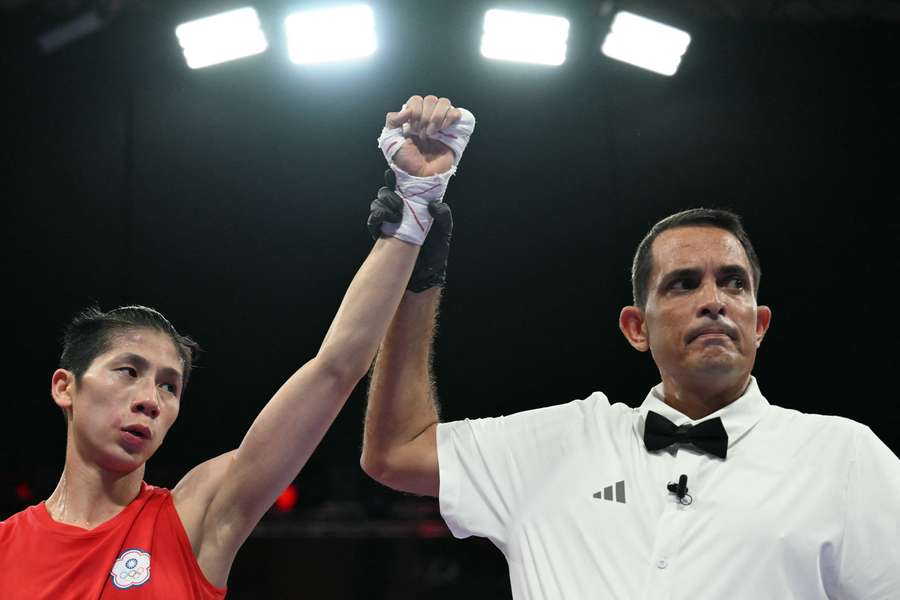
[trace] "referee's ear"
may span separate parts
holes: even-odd
[[[621,310],[619,320],[619,327],[623,334],[631,345],[636,349],[642,352],[646,352],[649,348],[649,344],[644,315],[643,311],[639,308],[635,306],[626,306]]]
[[[756,336],[756,347],[758,348],[761,344],[764,337],[771,323],[772,315],[772,311],[770,307],[762,305],[757,307],[757,315],[755,332]]]

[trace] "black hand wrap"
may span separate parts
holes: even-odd
[[[446,281],[446,267],[453,224],[451,208],[443,202],[434,202],[429,205],[429,211],[434,219],[431,229],[421,249],[407,288],[417,293],[436,286],[443,286]],[[381,225],[384,221],[395,223],[401,221],[404,201],[394,192],[395,178],[394,172],[388,169],[385,173],[386,186],[379,189],[376,199],[370,204],[370,214],[366,225],[374,239],[382,237]]]

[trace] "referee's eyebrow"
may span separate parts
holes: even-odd
[[[698,267],[676,269],[665,274],[661,279],[658,289],[664,289],[673,281],[681,279],[690,279],[699,280],[702,276],[703,271]],[[748,283],[752,284],[749,274],[745,268],[739,264],[731,264],[718,267],[715,272],[717,280],[729,276],[736,275],[741,277]]]
[[[695,267],[691,268],[682,268],[673,270],[663,275],[659,283],[658,289],[663,289],[669,285],[673,281],[681,279],[700,279],[702,276],[702,269]]]
[[[717,276],[721,277],[729,275],[737,275],[741,276],[745,278],[749,278],[749,274],[744,267],[738,264],[731,265],[727,265],[723,266],[716,270]]]

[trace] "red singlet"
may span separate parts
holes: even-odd
[[[140,494],[120,514],[91,530],[54,522],[42,501],[0,523],[0,597],[4,600],[94,600],[120,598],[124,600],[158,599],[171,600],[191,599],[220,600],[225,597],[225,589],[214,587],[204,576],[196,560],[186,533],[176,511],[169,490],[142,483]]]

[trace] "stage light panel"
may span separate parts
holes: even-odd
[[[251,6],[180,24],[175,32],[183,51],[186,62],[190,68],[197,69],[261,53],[267,49],[268,43],[260,26],[260,22],[256,12]]]
[[[567,19],[556,16],[496,9],[491,9],[485,13],[481,46],[481,53],[485,58],[557,66],[562,64],[566,57],[569,23]]]
[[[674,75],[690,42],[690,35],[686,32],[635,14],[623,11],[616,14],[601,48],[602,53],[608,57],[668,76]]]
[[[288,41],[288,50],[291,61],[297,64],[303,64],[342,61],[355,59],[371,55],[375,52],[377,46],[373,11],[369,5],[350,5],[333,8],[298,12],[286,17],[285,24]]]

